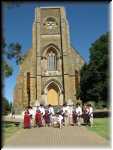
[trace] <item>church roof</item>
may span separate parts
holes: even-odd
[[[85,64],[86,61],[85,60],[81,55],[75,47],[74,49],[71,45],[71,48],[73,52],[78,54],[84,62]]]

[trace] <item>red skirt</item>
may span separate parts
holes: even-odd
[[[49,114],[45,114],[44,117],[45,122],[46,124],[50,124],[50,115]]]
[[[24,117],[24,128],[30,128],[30,124],[31,126],[30,121],[30,116],[27,114],[25,114]]]
[[[42,125],[42,121],[41,114],[40,113],[36,113],[35,117],[35,121],[38,126],[41,127]]]

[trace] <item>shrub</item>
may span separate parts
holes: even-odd
[[[8,101],[4,96],[2,99],[3,108],[2,109],[2,114],[4,115],[8,115],[10,112],[10,105]]]
[[[98,109],[102,109],[107,107],[106,102],[105,102],[101,100],[97,102],[96,105],[97,110]]]

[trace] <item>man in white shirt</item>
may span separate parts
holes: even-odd
[[[43,105],[41,103],[38,109],[40,110],[40,111],[43,117],[45,114],[45,110]]]
[[[68,115],[70,111],[70,107],[66,104],[64,104],[62,108],[63,112],[64,113]]]
[[[73,125],[73,105],[70,105],[69,108],[69,124],[72,125]]]
[[[81,108],[79,103],[77,103],[76,108],[77,120],[77,125],[80,126],[81,124],[81,118],[82,112],[82,108]]]
[[[49,114],[54,115],[54,109],[53,108],[49,103],[48,108]]]
[[[69,106],[67,106],[66,102],[63,106],[62,111],[63,117],[64,125],[67,125],[65,126],[69,125],[69,113],[70,109],[69,111]]]
[[[48,106],[49,115],[50,119],[50,125],[52,125],[52,120],[53,122],[52,116],[55,114],[54,111],[53,107],[52,107],[50,103]]]
[[[89,106],[89,117],[90,125],[92,128],[93,122],[93,108],[91,104],[87,105]]]
[[[38,109],[40,110],[42,117],[42,123],[44,127],[45,125],[45,120],[44,119],[45,111],[44,107],[41,103]]]

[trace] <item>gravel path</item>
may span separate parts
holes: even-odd
[[[94,132],[90,131],[85,127],[84,126],[80,127],[76,126],[70,126],[68,127],[63,127],[62,129],[50,127],[37,128],[25,129],[21,129],[14,135],[7,140],[4,147],[42,147],[105,147],[110,147],[110,142],[101,137]]]

